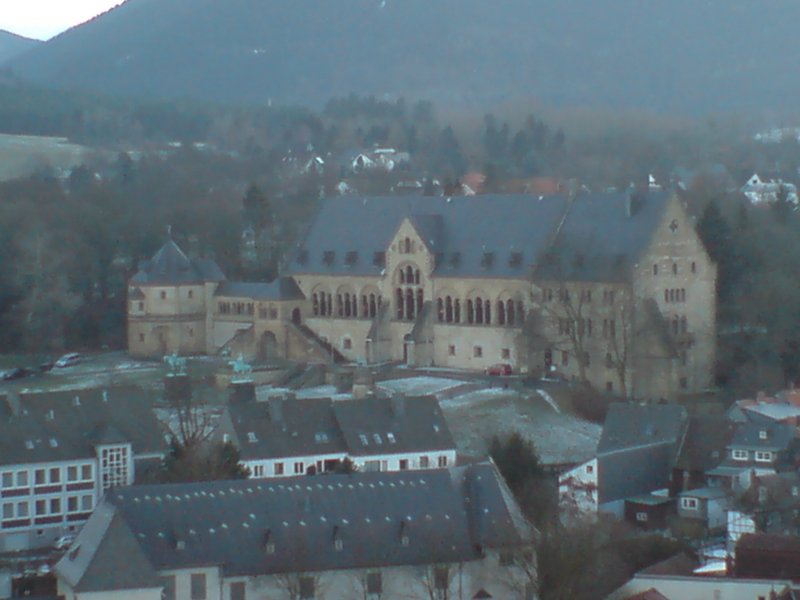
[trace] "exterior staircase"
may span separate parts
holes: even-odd
[[[344,363],[349,362],[346,357],[328,342],[321,338],[307,326],[303,324],[299,324],[289,321],[286,328],[297,337],[303,340],[305,344],[310,346],[317,351],[316,354],[329,357],[336,363]]]

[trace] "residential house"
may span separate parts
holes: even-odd
[[[727,490],[714,487],[702,487],[684,491],[678,494],[678,515],[682,522],[675,525],[679,530],[702,531],[707,536],[724,530],[727,523],[727,510],[730,505],[731,498]]]
[[[727,532],[728,546],[732,550],[743,535],[750,533],[762,533],[800,536],[800,475],[795,471],[754,477],[749,488],[735,499],[727,514]]]
[[[250,469],[251,477],[257,478],[326,473],[340,469],[343,461],[348,458],[358,471],[397,471],[451,467],[456,464],[456,447],[440,408],[435,397],[395,398],[371,397],[360,399],[332,401],[326,398],[302,399],[271,398],[265,402],[233,402],[226,408],[215,434],[219,439],[231,441],[240,449],[242,463]]]
[[[687,432],[673,470],[673,478],[672,491],[675,493],[709,485],[707,473],[717,468],[726,457],[735,427],[728,419],[714,415],[693,415],[689,417]]]
[[[674,600],[772,600],[775,594],[792,588],[792,582],[789,578],[753,577],[740,577],[725,573],[709,574],[702,573],[703,567],[696,559],[686,554],[680,554],[636,573],[633,578],[609,596],[606,600],[624,600],[654,589],[664,597]]]
[[[626,500],[655,492],[668,497],[672,471],[687,429],[688,416],[683,406],[664,404],[643,405],[630,403],[614,403],[609,408],[595,458],[564,473],[559,478],[559,503],[563,515],[589,514],[600,512],[613,514],[620,518],[624,517]]]
[[[779,178],[766,178],[754,173],[740,190],[752,204],[774,203],[781,199],[796,205],[798,204],[798,196],[796,186]]]
[[[99,498],[110,489],[132,484],[138,476],[160,462],[166,450],[165,431],[153,413],[151,396],[135,388],[86,389],[5,396],[0,402],[0,552],[47,546],[62,535],[77,531],[89,517]]]
[[[55,567],[59,595],[67,600],[102,598],[241,600],[269,597],[274,599],[317,598],[350,600],[356,598],[533,598],[535,581],[533,532],[495,467],[490,462],[463,467],[423,472],[367,473],[295,478],[278,481],[237,481],[138,487],[110,492],[99,505],[71,548]]]

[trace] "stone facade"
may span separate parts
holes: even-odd
[[[170,290],[164,299],[161,288],[137,286],[147,297],[144,303],[130,296],[130,351],[140,353],[137,344],[146,344],[147,354],[174,347],[180,352],[199,351],[205,339],[205,352],[216,352],[244,330],[251,329],[241,344],[246,354],[266,356],[265,343],[279,356],[301,360],[402,361],[412,365],[482,370],[500,362],[510,364],[515,371],[587,381],[597,389],[642,398],[668,398],[704,390],[713,384],[716,332],[716,269],[678,198],[661,193],[636,198],[628,193],[571,197],[479,196],[468,198],[334,198],[325,201],[306,238],[286,261],[284,271],[301,293],[289,302],[275,295],[276,319],[261,320],[251,298],[220,297],[211,284],[194,291],[205,299],[206,332],[193,332],[194,345],[185,342],[190,330],[203,324],[201,307],[173,301],[171,310],[159,302],[187,296],[190,288]],[[166,340],[136,341],[145,323],[155,334],[169,322]],[[247,305],[245,314],[221,314],[221,301]],[[359,221],[371,224],[359,233],[351,229]]]

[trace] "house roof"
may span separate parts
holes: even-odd
[[[717,416],[702,415],[690,417],[686,436],[681,446],[679,455],[675,466],[682,470],[706,472],[718,466],[725,459],[727,447],[731,440],[733,433],[733,425],[725,419]]]
[[[0,405],[0,464],[20,464],[91,458],[96,456],[95,447],[107,443],[131,442],[134,454],[164,453],[166,446],[164,429],[153,413],[153,398],[138,388],[126,386],[106,389],[87,389],[25,394],[17,398],[6,398]]]
[[[306,298],[292,277],[280,277],[269,283],[223,281],[216,289],[215,296],[246,298],[250,299],[279,301],[286,300],[300,300]]]
[[[436,398],[431,396],[408,398],[398,396],[393,398],[371,398],[343,401],[333,403],[333,409],[350,453],[354,455],[387,454],[455,449],[455,444]]]
[[[688,418],[684,408],[677,405],[643,405],[627,403],[615,403],[610,406],[597,450],[598,470],[598,500],[601,504],[651,492],[668,486],[679,447],[683,438]]]
[[[202,258],[192,259],[187,256],[171,238],[166,242],[150,260],[142,261],[136,274],[131,278],[130,282],[137,285],[148,284],[183,284],[222,281],[226,278],[214,260]]]
[[[648,446],[669,443],[675,444],[680,441],[684,433],[688,419],[685,408],[676,404],[642,404],[615,402],[609,408],[597,450],[599,455],[640,446]]]
[[[284,400],[275,397],[266,402],[233,403],[226,409],[244,460],[252,460],[284,457],[348,453],[355,456],[380,455],[455,449],[455,443],[435,397],[398,398],[370,398],[332,402],[325,398]]]
[[[796,439],[796,428],[792,425],[776,422],[770,418],[764,417],[756,413],[749,412],[747,421],[739,424],[730,443],[730,449],[743,449],[773,451],[787,450]]]
[[[633,267],[651,242],[654,231],[660,223],[667,205],[673,196],[665,192],[651,192],[630,196],[629,192],[578,194],[570,205],[565,218],[545,256],[540,258],[535,277],[540,280],[601,281],[625,281],[629,279]]]
[[[525,520],[493,464],[480,464],[437,471],[306,476],[275,481],[246,480],[122,488],[109,492],[74,543],[107,549],[105,557],[96,552],[85,563],[72,567],[69,553],[58,564],[55,571],[94,589],[119,589],[119,582],[134,579],[141,565],[124,563],[126,548],[104,543],[111,534],[115,516],[130,530],[151,568],[157,571],[219,564],[225,576],[238,576],[459,562],[480,559],[484,548],[520,547],[533,541],[533,529]],[[119,567],[103,573],[93,567],[100,560]],[[91,581],[89,574],[94,572],[98,582]],[[135,580],[127,585],[139,587]]]
[[[57,565],[56,570],[76,592],[93,592],[137,588],[160,588],[162,584],[155,570],[139,545],[136,538],[120,514],[110,505],[101,502],[96,508],[80,535]]]
[[[339,274],[379,276],[384,267],[383,262],[374,260],[375,253],[384,253],[403,220],[409,217],[425,238],[437,240],[435,273],[441,277],[480,277],[525,278],[529,276],[529,269],[546,247],[567,206],[566,197],[550,196],[539,200],[526,195],[484,195],[467,197],[411,196],[377,197],[340,196],[323,199],[308,232],[291,257],[285,271],[288,275],[307,274]],[[345,255],[355,251],[358,260],[348,263]],[[354,237],[352,228],[355,222],[364,224]],[[511,261],[511,255],[522,252],[523,261]],[[492,253],[495,259],[489,263],[484,260],[484,253]]]
[[[653,587],[647,590],[633,595],[625,598],[624,600],[670,600]]]

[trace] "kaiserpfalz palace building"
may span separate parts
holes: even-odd
[[[229,283],[212,260],[188,258],[171,240],[129,281],[128,334],[130,352],[137,356],[157,356],[175,351],[183,354],[237,352],[262,360],[276,357],[316,361],[403,361],[411,365],[481,370],[497,363],[509,363],[516,371],[586,380],[597,389],[640,398],[669,398],[711,387],[715,360],[717,271],[679,199],[667,192],[626,192],[549,196],[487,195],[464,197],[333,197],[322,200],[308,231],[284,261],[282,277],[271,283]]]

